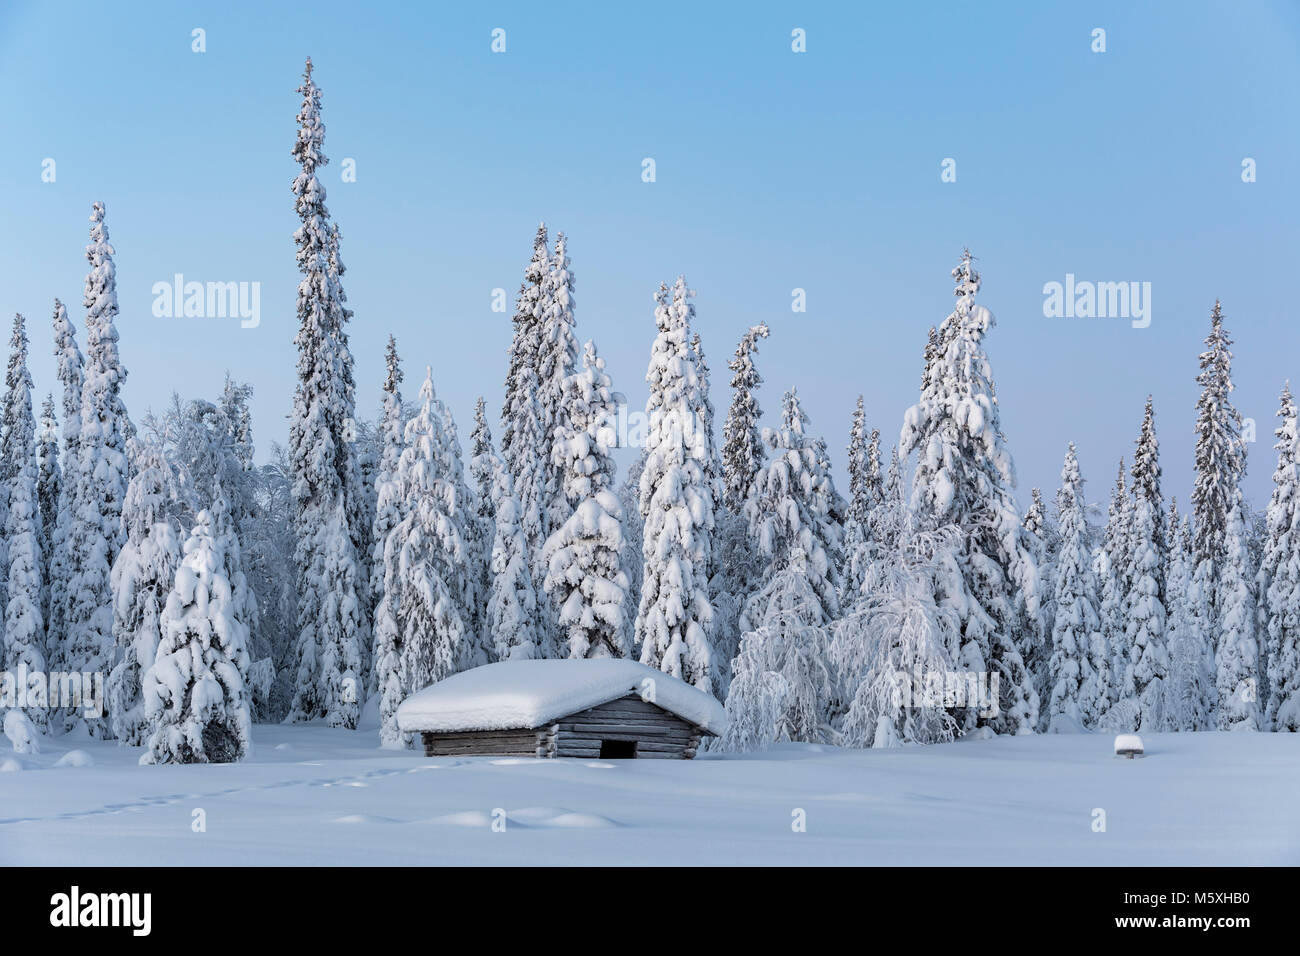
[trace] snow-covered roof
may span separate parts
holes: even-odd
[[[635,692],[658,706],[711,733],[720,735],[727,725],[726,711],[712,695],[705,693],[668,674],[628,659],[544,659],[496,662],[461,672],[420,690],[403,701],[396,713],[397,724],[403,732],[454,732],[537,727]]]

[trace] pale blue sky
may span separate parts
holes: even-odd
[[[1196,360],[1216,295],[1236,340],[1237,404],[1262,433],[1251,452],[1248,492],[1259,507],[1271,486],[1273,414],[1282,380],[1300,375],[1294,308],[1300,229],[1300,6],[1293,2],[1018,4],[559,4],[399,5],[382,3],[5,3],[0,6],[0,309],[29,316],[38,395],[54,387],[49,317],[56,294],[79,319],[89,205],[103,199],[118,257],[121,352],[131,374],[124,397],[137,420],[171,393],[214,395],[226,370],[254,385],[258,451],[284,438],[294,375],[293,140],[302,59],[311,54],[324,95],[329,205],[342,230],[362,414],[375,415],[387,332],[397,334],[412,396],[427,363],[467,437],[476,394],[498,410],[510,319],[490,310],[492,288],[517,289],[539,219],[570,235],[580,338],[595,337],[618,388],[639,406],[653,327],[651,293],[682,271],[693,286],[720,413],[730,401],[725,362],[743,328],[764,319],[773,329],[760,357],[769,419],[793,383],[839,465],[856,394],[890,442],[916,394],[926,329],[951,311],[951,266],[969,244],[985,277],[982,300],[1000,319],[988,343],[1024,502],[1031,484],[1054,490],[1067,440],[1076,440],[1091,498],[1102,497],[1137,434],[1146,392],[1155,396],[1167,496],[1190,489]],[[245,331],[236,320],[153,318],[151,286],[179,271],[189,279],[261,282],[262,325]],[[1152,326],[1134,330],[1125,319],[1044,319],[1042,285],[1065,277],[1152,282]],[[340,183],[341,158],[356,158],[357,183]],[[791,313],[792,288],[807,289],[808,312]],[[790,31],[807,30],[807,53],[791,53]],[[944,157],[957,160],[957,183],[939,181]],[[1258,182],[1241,182],[1242,158],[1257,160]],[[191,53],[192,28],[206,29],[207,53]],[[657,160],[657,183],[641,182],[642,158]],[[507,30],[507,53],[490,52],[494,27]],[[1090,51],[1093,28],[1107,30],[1107,53]],[[57,161],[57,182],[40,181],[44,158]]]

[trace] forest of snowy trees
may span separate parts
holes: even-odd
[[[717,748],[748,751],[785,739],[862,747],[937,742],[976,732],[1300,730],[1300,427],[1289,387],[1279,399],[1274,492],[1262,515],[1244,500],[1242,418],[1232,404],[1232,342],[1216,302],[1199,365],[1194,489],[1183,511],[1163,493],[1155,403],[1134,414],[1135,452],[1119,468],[1104,517],[1089,505],[1076,446],[1062,439],[1063,465],[1053,504],[1035,487],[1022,514],[985,341],[995,324],[968,251],[953,270],[956,306],[923,343],[919,393],[890,448],[860,399],[849,409],[847,497],[834,484],[828,448],[790,387],[763,428],[759,364],[768,326],[739,329],[722,421],[685,277],[660,285],[647,312],[647,429],[621,482],[616,472],[618,396],[594,342],[579,340],[568,238],[538,227],[517,299],[499,420],[478,399],[467,451],[428,366],[411,378],[390,335],[382,394],[357,396],[339,234],[326,205],[321,95],[307,62],[295,146],[298,360],[287,444],[256,465],[248,388],[228,376],[220,395],[181,399],[133,424],[120,395],[127,375],[119,350],[115,267],[103,203],[91,213],[82,338],[58,299],[52,321],[58,383],[34,414],[26,319],[13,320],[0,440],[0,578],[6,706],[47,735],[77,731],[146,748],[141,763],[235,761],[248,752],[253,722],[312,721],[352,729],[373,713],[382,746],[408,746],[393,717],[403,698],[442,677],[492,661],[550,657],[634,657],[723,700],[732,722]],[[107,712],[46,706],[46,673],[103,674]],[[375,401],[375,422],[357,411]]]

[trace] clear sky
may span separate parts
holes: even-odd
[[[1300,377],[1295,305],[1300,245],[1300,5],[1294,2],[1056,3],[517,4],[2,2],[0,20],[0,310],[28,315],[38,397],[55,387],[49,317],[57,295],[80,321],[90,203],[104,200],[117,257],[126,403],[137,420],[177,390],[185,397],[216,395],[226,370],[252,384],[259,456],[284,437],[294,381],[295,218],[289,190],[300,72],[310,54],[325,98],[328,204],[342,231],[361,414],[377,413],[386,334],[397,334],[411,398],[428,363],[467,440],[475,395],[499,411],[510,315],[491,311],[492,289],[505,287],[512,306],[539,219],[567,234],[577,286],[578,338],[595,338],[619,390],[642,405],[656,284],[684,272],[693,288],[720,415],[730,401],[725,363],[743,329],[761,320],[772,326],[760,358],[769,423],[791,384],[834,450],[839,484],[850,417],[857,394],[891,443],[917,391],[926,330],[952,310],[951,270],[964,244],[974,251],[998,325],[987,342],[1024,503],[1033,484],[1055,490],[1067,440],[1076,440],[1091,498],[1105,498],[1120,455],[1131,454],[1147,392],[1154,394],[1167,497],[1190,490],[1197,356],[1217,296],[1235,340],[1236,404],[1259,425],[1260,440],[1250,447],[1248,494],[1261,507],[1271,486],[1273,417],[1283,379]],[[260,282],[261,326],[243,330],[236,319],[154,318],[152,286],[178,273],[190,280]],[[1151,326],[1136,330],[1127,319],[1044,318],[1043,286],[1070,273],[1082,280],[1151,282]],[[342,158],[356,160],[356,183],[341,182]],[[807,312],[792,312],[792,289],[806,289]],[[491,52],[493,28],[506,30],[506,53]],[[956,160],[957,182],[941,182],[943,159]],[[806,30],[806,53],[791,52],[793,29]],[[1243,158],[1256,160],[1257,182],[1242,182]],[[641,181],[645,157],[656,160],[656,182]],[[205,30],[206,53],[192,52],[193,29]],[[43,159],[55,159],[55,182],[42,182]],[[1092,52],[1097,27],[1106,30],[1106,53]]]

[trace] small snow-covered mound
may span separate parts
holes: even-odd
[[[90,754],[83,750],[79,749],[74,749],[69,751],[57,760],[53,766],[62,768],[64,767],[81,768],[94,766],[94,762]]]
[[[487,827],[491,825],[492,819],[486,812],[475,810],[447,814],[422,821],[427,823],[465,827]]]
[[[13,758],[7,758],[0,763],[0,772],[20,772],[24,770],[22,763]]]
[[[22,754],[29,754],[38,753],[40,749],[38,733],[33,723],[21,709],[10,709],[4,717],[4,734],[10,741],[15,753]]]
[[[619,826],[613,820],[596,814],[584,813],[565,813],[546,821],[547,826],[570,828],[606,828]]]
[[[1052,717],[1048,730],[1048,734],[1089,734],[1093,732],[1087,728],[1075,717],[1058,713]]]
[[[335,818],[329,822],[340,824],[389,824],[399,822],[391,818],[369,814],[353,814]]]

